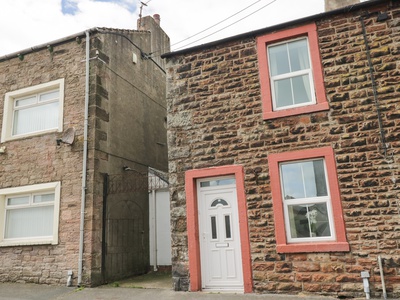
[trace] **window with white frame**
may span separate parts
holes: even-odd
[[[349,251],[350,247],[347,241],[338,178],[334,151],[332,147],[328,147],[306,149],[286,152],[272,153],[268,154],[268,162],[273,206],[277,248],[278,253],[296,253],[319,252]]]
[[[55,81],[7,93],[5,94],[4,114],[1,142],[9,140],[16,139],[32,135],[56,131],[62,131],[63,115],[64,79],[60,79]]]
[[[329,110],[329,105],[326,96],[317,30],[316,23],[310,23],[300,26],[292,27],[268,33],[257,37],[257,53],[259,65],[259,73],[263,114],[263,119],[272,119]]]
[[[334,232],[332,211],[326,174],[324,158],[310,160],[282,163],[279,166],[281,179],[282,197],[284,206],[285,224],[287,239],[288,242],[298,242],[322,240],[335,240]]]
[[[12,188],[0,189],[0,219],[4,220],[0,225],[0,246],[24,245],[37,244],[58,244],[58,226],[59,214],[60,192],[60,182],[49,183]]]
[[[296,39],[267,46],[272,94],[273,106],[274,110],[286,109],[315,103],[315,98],[312,74],[308,44],[308,40],[305,36],[304,38]]]

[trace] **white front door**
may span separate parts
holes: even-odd
[[[210,178],[197,180],[199,221],[199,230],[201,261],[202,288],[216,290],[230,290],[243,291],[243,278],[242,263],[239,228],[238,207],[237,201],[235,177],[225,177],[221,178]]]

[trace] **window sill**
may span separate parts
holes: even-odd
[[[299,253],[312,252],[310,253],[317,252],[346,252],[350,251],[350,245],[346,242],[326,242],[322,243],[305,243],[287,244],[283,244],[277,245],[277,253]]]
[[[0,247],[22,246],[44,245],[57,245],[58,243],[52,240],[34,240],[24,241],[20,240],[18,241],[6,241],[0,242]]]
[[[2,136],[0,143],[2,143],[10,141],[25,139],[34,137],[41,136],[53,133],[62,132],[62,130],[56,129],[51,129],[47,130],[44,130],[39,132],[35,132],[26,134],[23,134],[15,136],[4,136],[4,139]]]
[[[267,111],[263,113],[263,118],[264,120],[273,119],[290,116],[293,116],[303,114],[329,110],[329,106],[328,102],[322,102],[316,104],[299,107],[295,108],[276,111]]]

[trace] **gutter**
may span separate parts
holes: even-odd
[[[0,57],[0,62],[14,58],[16,58],[20,55],[24,55],[29,53],[36,52],[48,48],[49,45],[55,46],[61,44],[65,43],[74,39],[79,39],[80,37],[84,37],[86,32],[89,31],[94,32],[98,30],[95,28],[93,28],[86,31],[84,31],[59,39],[43,44],[42,44],[25,49],[20,51],[5,55]]]
[[[203,44],[180,50],[176,51],[169,52],[161,55],[161,58],[171,58],[176,56],[185,54],[206,49],[226,43],[242,39],[250,38],[267,33],[295,26],[300,24],[314,21],[336,15],[346,13],[352,12],[352,11],[365,8],[379,4],[390,3],[393,0],[370,0],[368,1],[359,3],[334,10],[302,18],[260,29],[225,38],[220,40],[215,41]]]
[[[84,38],[86,36],[86,32],[93,33],[99,32],[103,34],[105,30],[109,33],[116,31],[116,33],[121,32],[127,31],[132,32],[139,32],[136,30],[129,30],[131,29],[126,30],[109,28],[94,27],[84,31],[65,37],[52,41],[15,52],[1,56],[0,57],[0,62],[12,59],[17,58],[22,55],[23,56],[27,54],[37,52],[46,49],[50,46],[55,46],[72,41],[73,40],[79,41],[80,38]]]
[[[86,195],[87,161],[88,153],[87,155],[88,143],[88,119],[89,97],[89,79],[90,47],[90,30],[85,31],[86,39],[86,55],[85,66],[86,70],[85,75],[85,91],[84,126],[84,132],[83,155],[82,178],[81,206],[80,219],[79,253],[78,270],[78,280],[77,284],[79,288],[82,283],[83,259],[84,237],[84,225],[85,213]]]

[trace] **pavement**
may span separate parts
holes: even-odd
[[[292,295],[262,294],[243,294],[211,292],[177,292],[172,290],[172,280],[170,275],[161,276],[153,274],[149,276],[144,275],[98,287],[92,288],[83,288],[60,286],[54,286],[25,283],[0,283],[0,300],[99,300],[127,300],[131,299],[140,300],[151,300],[155,299],[164,300],[206,299],[247,300],[333,300],[339,298],[307,295],[306,294]]]
[[[135,288],[115,287],[110,285],[93,288],[80,288],[56,286],[52,286],[33,284],[11,283],[0,283],[0,300],[65,300],[69,299],[78,300],[124,300],[128,299],[143,300],[150,300],[154,299],[165,300],[202,299],[242,299],[257,300],[259,299],[270,300],[274,299],[279,300],[329,300],[338,298],[324,297],[317,297],[301,295],[295,296],[268,294],[242,294],[220,293],[192,292],[176,292],[171,289],[145,288]]]

